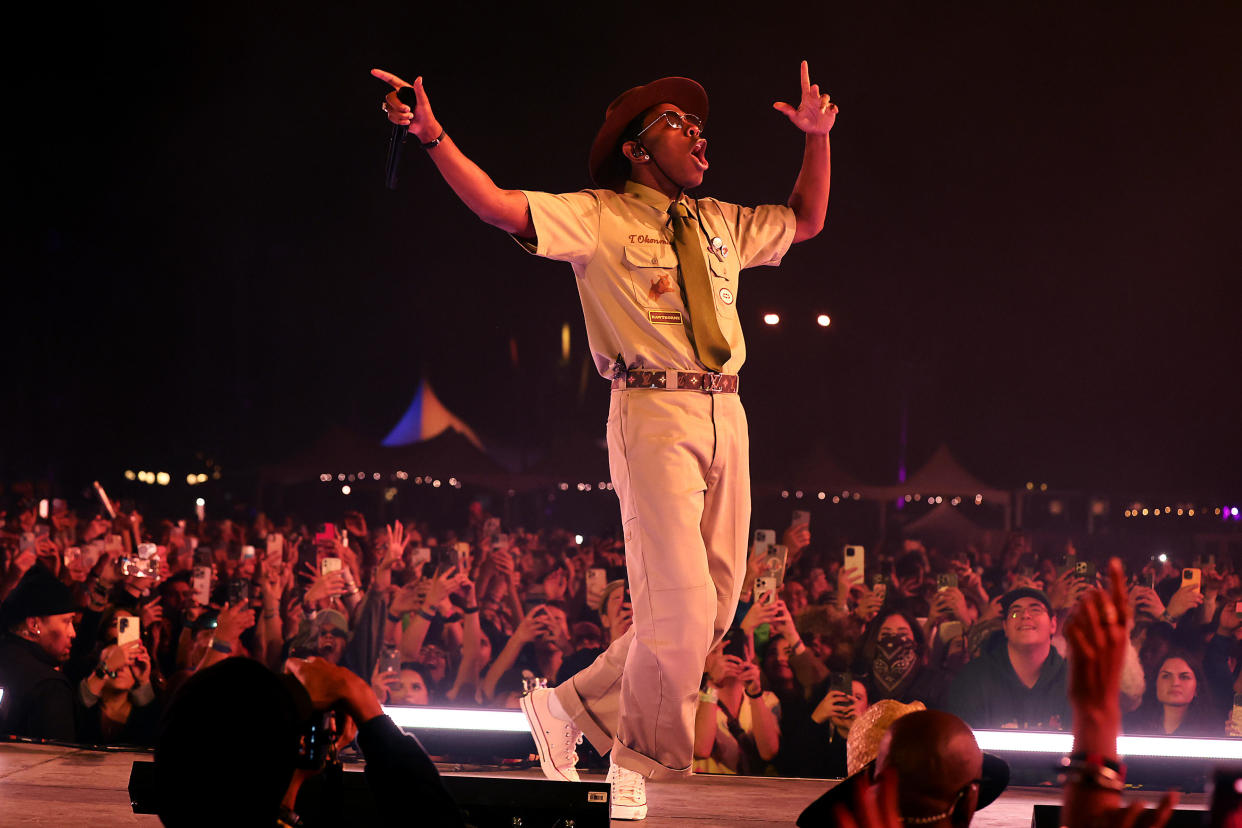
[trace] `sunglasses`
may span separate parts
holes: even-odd
[[[683,130],[688,126],[696,129],[701,136],[703,129],[703,121],[699,116],[688,113],[680,113],[669,110],[661,113],[649,124],[637,133],[634,138],[638,138],[662,120],[670,127],[676,130]]]

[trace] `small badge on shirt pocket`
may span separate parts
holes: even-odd
[[[649,321],[655,324],[681,325],[683,322],[682,312],[677,311],[651,310],[649,313]]]

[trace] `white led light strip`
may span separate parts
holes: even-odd
[[[400,727],[422,729],[481,731],[520,733],[529,733],[530,729],[525,716],[520,710],[500,710],[386,706],[382,709]]]
[[[515,710],[499,710],[385,706],[384,710],[399,727],[418,729],[455,730],[482,732],[529,733],[529,726],[523,712]],[[1164,757],[1215,760],[1242,760],[1242,740],[1143,736],[1119,736],[1118,753],[1126,757]],[[1063,755],[1072,752],[1073,737],[1071,733],[1029,732],[1010,730],[974,730],[975,737],[982,750],[1000,752],[1041,753]]]
[[[1209,760],[1242,760],[1242,740],[1232,739],[1189,738],[1149,736],[1119,736],[1117,742],[1119,754],[1126,757],[1154,757],[1195,758]],[[986,751],[1064,754],[1072,752],[1073,736],[1068,733],[1026,732],[1011,730],[975,730],[974,734],[981,749]]]

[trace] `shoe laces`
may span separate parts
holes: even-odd
[[[578,760],[577,752],[574,750],[574,746],[582,744],[584,736],[583,732],[577,729],[572,722],[565,722],[563,732],[564,746],[564,750],[572,756],[575,765]]]
[[[614,771],[611,783],[619,797],[623,797],[639,799],[645,795],[645,777],[641,774],[623,769],[618,766]]]

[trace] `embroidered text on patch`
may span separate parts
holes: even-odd
[[[649,312],[649,319],[652,323],[659,324],[682,324],[683,320],[681,311],[653,310]]]
[[[644,234],[630,234],[628,237],[630,244],[655,244],[670,245],[669,241],[662,238],[656,238],[648,236]]]

